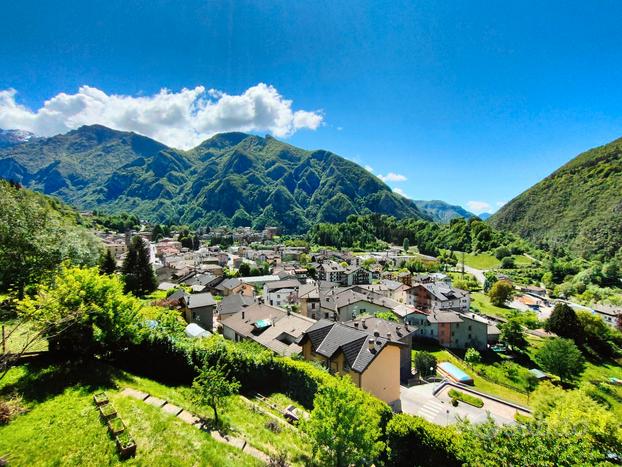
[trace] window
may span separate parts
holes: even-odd
[[[472,330],[472,326],[470,324],[468,327],[469,332],[470,331]]]
[[[451,334],[452,338],[453,337],[455,336],[455,332],[452,331]]]

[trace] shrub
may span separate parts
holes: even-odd
[[[403,414],[396,414],[388,424],[386,430],[388,464],[396,466],[412,466],[416,461],[417,465],[455,466],[462,465],[457,453],[459,448],[456,444],[458,435],[453,427],[441,427],[433,424],[419,417]]]
[[[470,405],[474,406],[478,408],[482,408],[484,404],[483,400],[479,398],[469,394],[458,391],[452,388],[447,394],[454,400],[459,400]]]

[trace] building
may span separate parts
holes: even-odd
[[[405,322],[418,328],[412,338],[428,339],[433,340],[448,348],[463,349],[471,347],[480,350],[486,349],[488,345],[494,343],[498,337],[498,329],[485,318],[474,313],[463,313],[442,310],[432,312],[428,314],[423,313],[413,314],[408,317]]]
[[[217,319],[220,321],[240,311],[244,308],[254,304],[255,302],[255,298],[241,294],[233,294],[225,297],[218,303],[216,307]]]
[[[595,305],[592,305],[593,313],[600,317],[605,323],[614,328],[618,326],[619,320],[622,313],[622,307],[618,306],[603,304],[599,304]]]
[[[318,266],[316,271],[318,280],[322,281],[326,281],[340,284],[344,282],[346,272],[346,268],[334,261],[324,261]]]
[[[264,286],[263,294],[265,302],[269,305],[283,307],[287,305],[297,303],[298,301],[298,291],[301,285],[299,281],[295,279],[289,279],[287,280],[276,281],[267,283]]]
[[[252,340],[258,343],[280,355],[292,355],[301,353],[301,348],[298,341],[306,330],[316,322],[314,320],[264,304],[253,304],[222,320],[224,338],[238,342],[245,340]]]
[[[371,284],[373,278],[371,272],[361,267],[353,266],[346,269],[344,273],[344,276],[342,281],[343,285],[348,286],[356,285]]]
[[[196,294],[187,294],[180,300],[182,304],[182,308],[186,322],[191,323],[196,323],[206,330],[211,331],[213,327],[213,317],[216,306],[216,303],[213,297],[210,293],[200,293]]]
[[[407,290],[407,303],[425,312],[449,310],[468,312],[470,308],[470,297],[469,292],[451,286],[443,282],[429,283],[417,284]]]
[[[391,405],[395,410],[399,409],[400,389],[400,361],[401,349],[404,344],[398,343],[384,337],[371,335],[365,331],[340,323],[324,320],[317,322],[307,329],[299,341],[303,357],[307,360],[319,362],[325,366],[331,373],[349,376],[355,385],[368,392]]]
[[[398,343],[403,344],[400,349],[400,378],[401,382],[407,383],[412,376],[412,358],[411,354],[412,346],[412,337],[416,334],[417,328],[413,326],[409,326],[402,323],[386,320],[374,317],[364,317],[349,321],[343,323],[347,325],[363,331],[376,337],[381,336]]]
[[[250,296],[254,296],[254,287],[248,284],[237,278],[230,278],[224,280],[218,284],[215,288],[216,292],[225,297],[229,295],[238,294],[240,293],[244,295]]]

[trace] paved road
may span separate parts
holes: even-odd
[[[487,271],[474,268],[464,265],[464,270],[465,272],[473,275],[479,283],[483,285],[485,281],[485,277],[484,273]],[[459,263],[457,267],[460,272],[462,265],[462,263]]]

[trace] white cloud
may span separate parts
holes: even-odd
[[[466,203],[468,209],[476,214],[477,214],[488,211],[492,208],[491,207],[489,203],[482,201],[469,201]]]
[[[506,201],[498,201],[495,203],[498,208],[502,207],[503,206],[508,202]]]
[[[378,175],[378,179],[379,178],[385,182],[402,182],[407,180],[407,177],[401,174],[399,174],[392,172],[390,172],[386,175]]]
[[[364,168],[371,173],[373,173],[373,168],[371,166],[367,165],[365,165]]]
[[[260,83],[237,95],[230,95],[218,90],[207,90],[202,86],[175,92],[164,89],[151,96],[133,96],[108,94],[94,87],[81,86],[76,94],[60,93],[45,102],[42,107],[34,111],[16,102],[16,91],[12,89],[0,91],[0,128],[28,130],[40,136],[49,136],[69,131],[82,125],[101,124],[118,130],[133,131],[153,138],[170,146],[187,149],[192,147],[216,133],[231,131],[266,131],[278,137],[286,137],[303,128],[315,130],[323,123],[322,111],[292,110],[292,101],[284,98],[273,86]]]
[[[399,188],[392,188],[392,191],[402,196],[407,197],[403,189]]]

